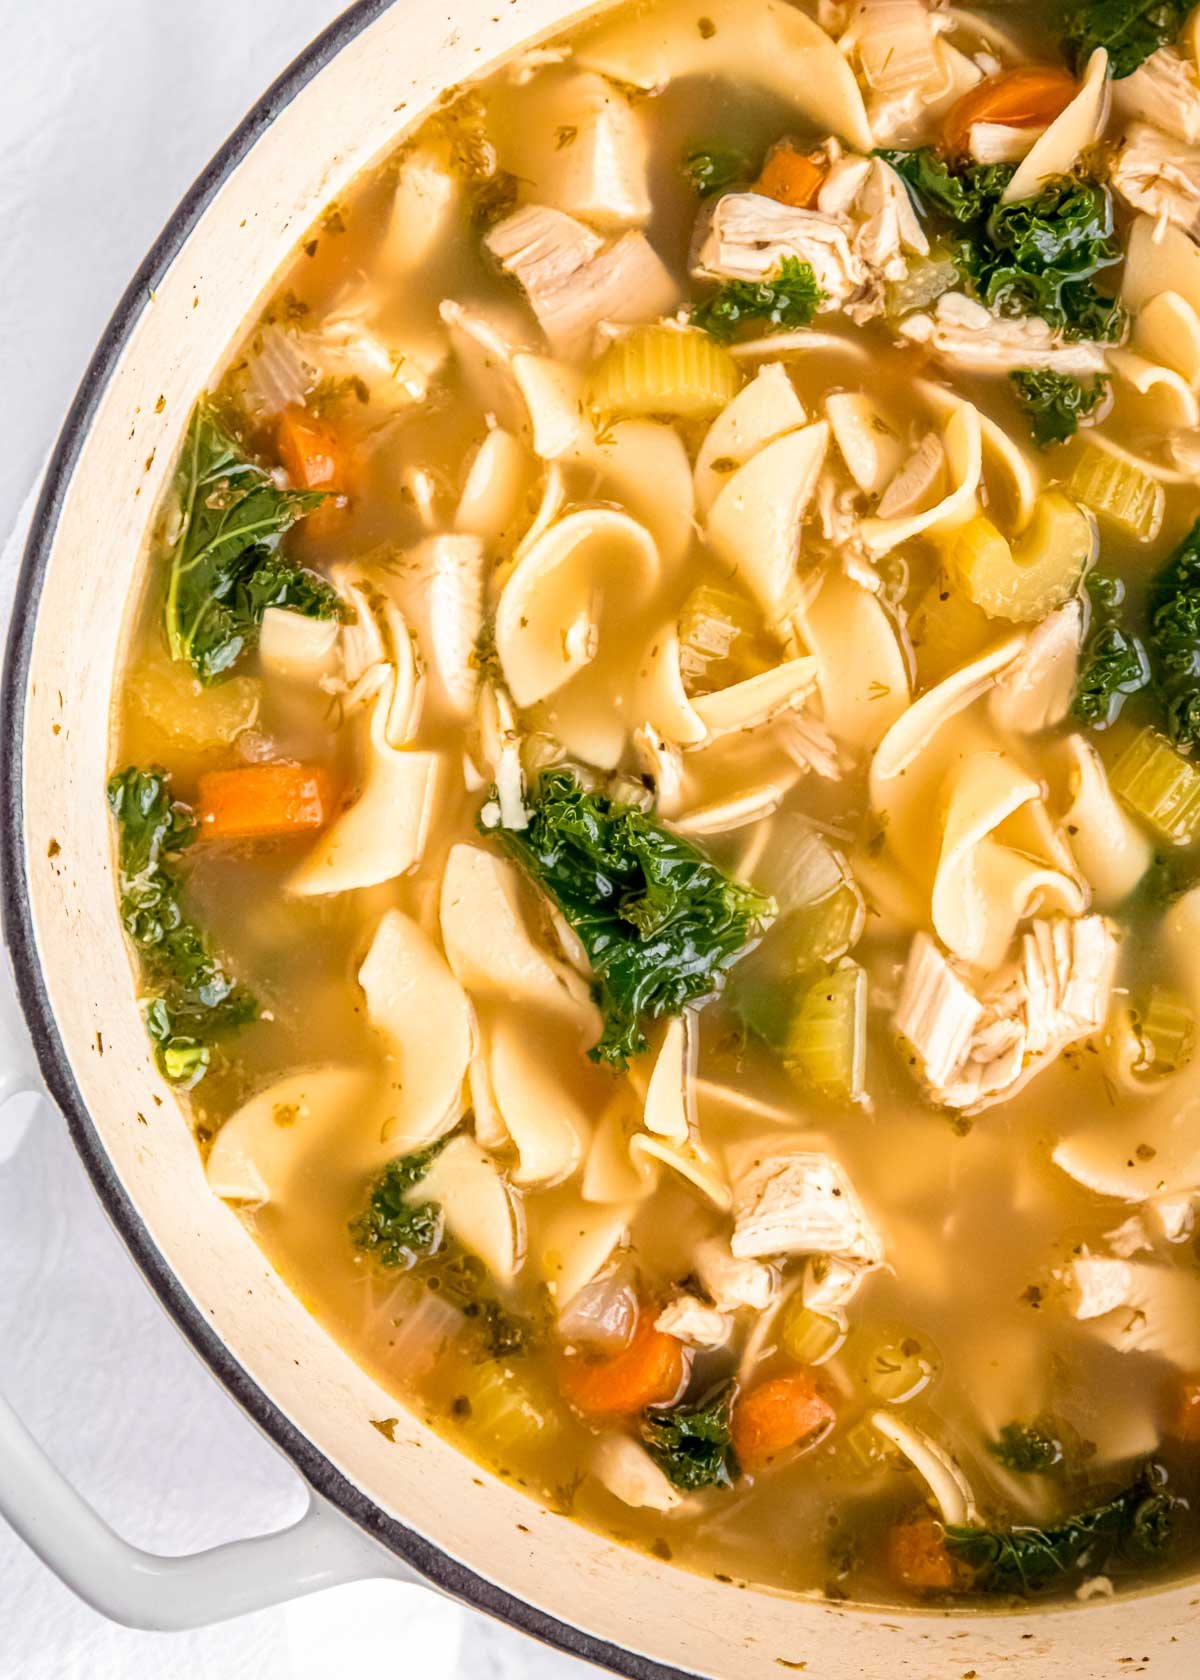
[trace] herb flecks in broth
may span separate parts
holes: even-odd
[[[580,939],[596,974],[597,994],[604,1016],[604,1031],[591,1055],[619,1069],[646,1046],[645,1025],[682,1012],[690,1003],[711,996],[747,944],[767,925],[773,913],[772,901],[722,873],[702,852],[636,807],[584,789],[569,771],[544,772],[531,796],[529,822],[526,828],[484,827],[483,832],[497,838],[539,887],[548,893]]]
[[[1068,23],[1014,7],[998,22],[916,0],[813,15],[782,0],[714,0],[698,31],[693,0],[615,9],[443,99],[431,117],[319,220],[189,430],[137,627],[112,766],[166,766],[119,776],[124,910],[165,1072],[187,1083],[212,1189],[238,1204],[274,1264],[387,1391],[546,1505],[711,1578],[876,1602],[1122,1592],[1200,1553],[1200,1272],[1194,1251],[1200,847],[1198,562],[1200,80],[1179,9],[1121,0],[1072,5]],[[270,1006],[220,1054],[225,1033],[253,1009],[236,973]]]

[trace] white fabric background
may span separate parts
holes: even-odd
[[[13,532],[0,559],[0,602],[5,618],[22,525],[28,519],[35,480],[90,353],[126,281],[181,195],[246,109],[297,51],[337,13],[335,0],[0,0],[0,370],[0,533]],[[292,1521],[304,1504],[297,1478],[209,1377],[159,1309],[101,1212],[57,1114],[15,1102],[0,1114],[0,1386],[86,1496],[131,1542],[179,1553]],[[584,1667],[426,1593],[384,1583],[354,1585],[204,1632],[167,1636],[118,1630],[78,1602],[0,1524],[0,1680],[322,1680],[341,1674],[420,1676],[420,1680],[567,1680]]]

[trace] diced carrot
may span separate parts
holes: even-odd
[[[971,128],[975,123],[986,122],[1021,128],[1047,124],[1060,114],[1077,92],[1077,83],[1065,70],[1052,66],[1029,66],[1001,74],[978,84],[955,103],[943,122],[942,149],[949,154],[958,154],[967,150]]]
[[[1176,1393],[1174,1409],[1167,1431],[1174,1439],[1189,1443],[1200,1443],[1200,1375],[1194,1374],[1183,1378]]]
[[[827,1432],[836,1420],[835,1410],[810,1373],[803,1369],[767,1380],[738,1398],[734,1406],[731,1425],[732,1444],[740,1462],[748,1470],[764,1469],[779,1457],[804,1443],[813,1443]]]
[[[295,489],[332,492],[348,492],[350,472],[342,439],[332,426],[297,404],[293,404],[284,409],[277,422],[277,446],[280,458]]]
[[[923,1514],[898,1524],[889,1531],[887,1542],[887,1560],[890,1573],[898,1583],[915,1592],[949,1592],[967,1590],[971,1583],[971,1571],[962,1561],[953,1557],[946,1547],[940,1525],[932,1515]]]
[[[798,150],[788,142],[784,142],[774,148],[768,157],[753,190],[759,194],[796,208],[805,208],[812,203],[825,177],[826,169],[824,163]]]
[[[285,763],[262,763],[225,771],[208,772],[199,778],[198,826],[200,836],[215,839],[245,839],[284,836],[321,828],[329,819],[333,805],[333,784],[328,772],[324,768]]]
[[[689,1369],[689,1358],[681,1341],[656,1329],[653,1310],[642,1310],[633,1335],[623,1351],[602,1360],[590,1359],[579,1353],[564,1353],[559,1370],[560,1389],[567,1401],[579,1411],[591,1415],[625,1416],[636,1413],[649,1406],[672,1402],[683,1388]]]

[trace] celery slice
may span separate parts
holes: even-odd
[[[733,590],[702,583],[689,594],[679,615],[678,628],[680,666],[688,694],[696,695],[719,690],[769,669],[777,660],[757,611],[750,599]]]
[[[1157,536],[1163,521],[1165,497],[1162,485],[1132,463],[1110,454],[1093,444],[1087,444],[1078,456],[1066,487],[1070,493],[1096,513],[1140,541],[1149,542]]]
[[[867,1387],[875,1398],[887,1404],[900,1404],[915,1398],[932,1380],[937,1368],[937,1357],[922,1338],[912,1335],[900,1335],[875,1344],[865,1362],[864,1379]]]
[[[785,1065],[796,1078],[832,1097],[855,1102],[864,1097],[867,988],[865,970],[848,961],[810,985],[802,997],[789,1026],[782,1052]]]
[[[890,1464],[889,1443],[868,1418],[862,1418],[832,1447],[839,1467],[843,1469],[851,1479],[861,1480],[875,1476]]]
[[[986,646],[995,634],[990,620],[961,587],[943,574],[924,593],[914,608],[908,626],[921,686],[929,688],[966,663]]]
[[[802,1365],[814,1365],[829,1359],[845,1341],[846,1331],[839,1321],[804,1307],[801,1295],[795,1294],[785,1307],[780,1334],[780,1345],[789,1358]]]
[[[590,406],[603,417],[663,415],[687,419],[713,416],[726,406],[738,389],[740,378],[738,367],[730,353],[699,328],[660,325],[637,327],[612,343],[592,367],[588,386]]]
[[[1019,622],[1037,622],[1076,593],[1095,554],[1095,533],[1091,520],[1077,504],[1058,490],[1049,490],[1038,497],[1029,526],[1012,545],[985,515],[976,515],[948,538],[946,561],[952,576],[958,579],[969,598],[989,617]]]
[[[1155,985],[1147,996],[1133,1011],[1134,1026],[1143,1051],[1136,1071],[1163,1075],[1178,1072],[1190,1062],[1194,1053],[1196,1025],[1194,1011],[1178,993]]]
[[[1126,748],[1111,769],[1109,780],[1113,791],[1135,814],[1143,819],[1165,838],[1177,844],[1189,844],[1200,835],[1200,766],[1179,754],[1166,738],[1151,727],[1145,727]]]

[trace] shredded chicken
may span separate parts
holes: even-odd
[[[945,449],[937,432],[928,432],[901,467],[884,491],[876,510],[879,518],[894,518],[910,516],[922,512],[935,505],[945,493],[948,472]]]
[[[1133,1270],[1125,1259],[1085,1254],[1074,1259],[1066,1269],[1064,1281],[1073,1317],[1082,1321],[1103,1316],[1128,1302],[1133,1284]]]
[[[1083,633],[1083,611],[1079,601],[1072,601],[1053,612],[1031,632],[1017,658],[1001,674],[989,698],[989,713],[994,724],[1015,734],[1034,734],[1061,723],[1068,713],[1074,695]]]
[[[807,1263],[802,1282],[802,1299],[805,1307],[817,1313],[837,1317],[856,1295],[871,1267],[866,1265],[826,1255],[812,1257]]]
[[[770,1305],[775,1295],[777,1279],[772,1268],[755,1260],[736,1257],[727,1242],[719,1237],[704,1239],[697,1247],[694,1256],[696,1274],[717,1310],[722,1313],[730,1313],[744,1307],[762,1312]]]
[[[1017,956],[977,994],[930,936],[919,932],[913,941],[893,1022],[898,1037],[911,1048],[933,1100],[949,1108],[975,1112],[1013,1094],[1061,1051],[1099,1030],[1106,1019],[1117,959],[1117,941],[1110,923],[1100,915],[1035,920],[1022,937]]]
[[[819,1254],[876,1265],[883,1263],[883,1246],[843,1168],[829,1155],[809,1150],[770,1154],[759,1160],[735,1187],[732,1253],[741,1258],[788,1254]]]
[[[852,248],[846,219],[809,209],[799,209],[753,193],[724,194],[714,206],[694,264],[697,277],[710,279],[765,280],[777,274],[786,259],[793,258],[810,264],[825,298],[822,308],[828,310],[866,301],[873,288],[868,268]]]
[[[667,1305],[655,1320],[655,1328],[694,1348],[711,1349],[723,1346],[728,1340],[732,1326],[730,1317],[699,1297],[685,1294],[678,1297]]]
[[[678,286],[642,233],[628,232],[607,245],[592,229],[562,212],[545,206],[530,205],[519,210],[492,229],[485,241],[494,258],[521,283],[552,351],[567,358],[587,351],[601,322],[633,323],[653,319],[668,313],[678,303]]]
[[[850,212],[859,222],[853,241],[856,250],[867,266],[889,280],[902,280],[908,271],[905,253],[926,256],[929,251],[928,241],[918,221],[907,189],[893,168],[881,158],[871,161]]]
[[[675,1510],[682,1502],[681,1497],[641,1444],[628,1435],[610,1433],[601,1437],[594,1450],[592,1461],[593,1472],[610,1493],[629,1506],[665,1512]]]
[[[806,713],[790,711],[772,725],[773,739],[796,765],[806,772],[810,771],[825,780],[839,780],[844,770],[837,745],[822,721]]]
[[[1200,144],[1200,84],[1190,60],[1173,47],[1163,47],[1154,53],[1132,74],[1114,82],[1114,101],[1121,115],[1153,123],[1157,129],[1188,145]]]
[[[934,357],[962,373],[1001,374],[1020,369],[1049,369],[1078,377],[1105,371],[1104,347],[1087,341],[1067,341],[1040,317],[1000,318],[963,293],[951,292],[939,297],[933,313],[914,313],[900,321],[897,331],[904,337],[927,348]]]
[[[1110,169],[1111,184],[1133,208],[1181,227],[1193,238],[1200,234],[1200,145],[1189,145],[1146,124],[1138,123],[1130,127]]]
[[[1141,1215],[1133,1214],[1112,1230],[1106,1233],[1104,1239],[1112,1253],[1120,1259],[1127,1260],[1139,1253],[1150,1250],[1154,1246]]]

